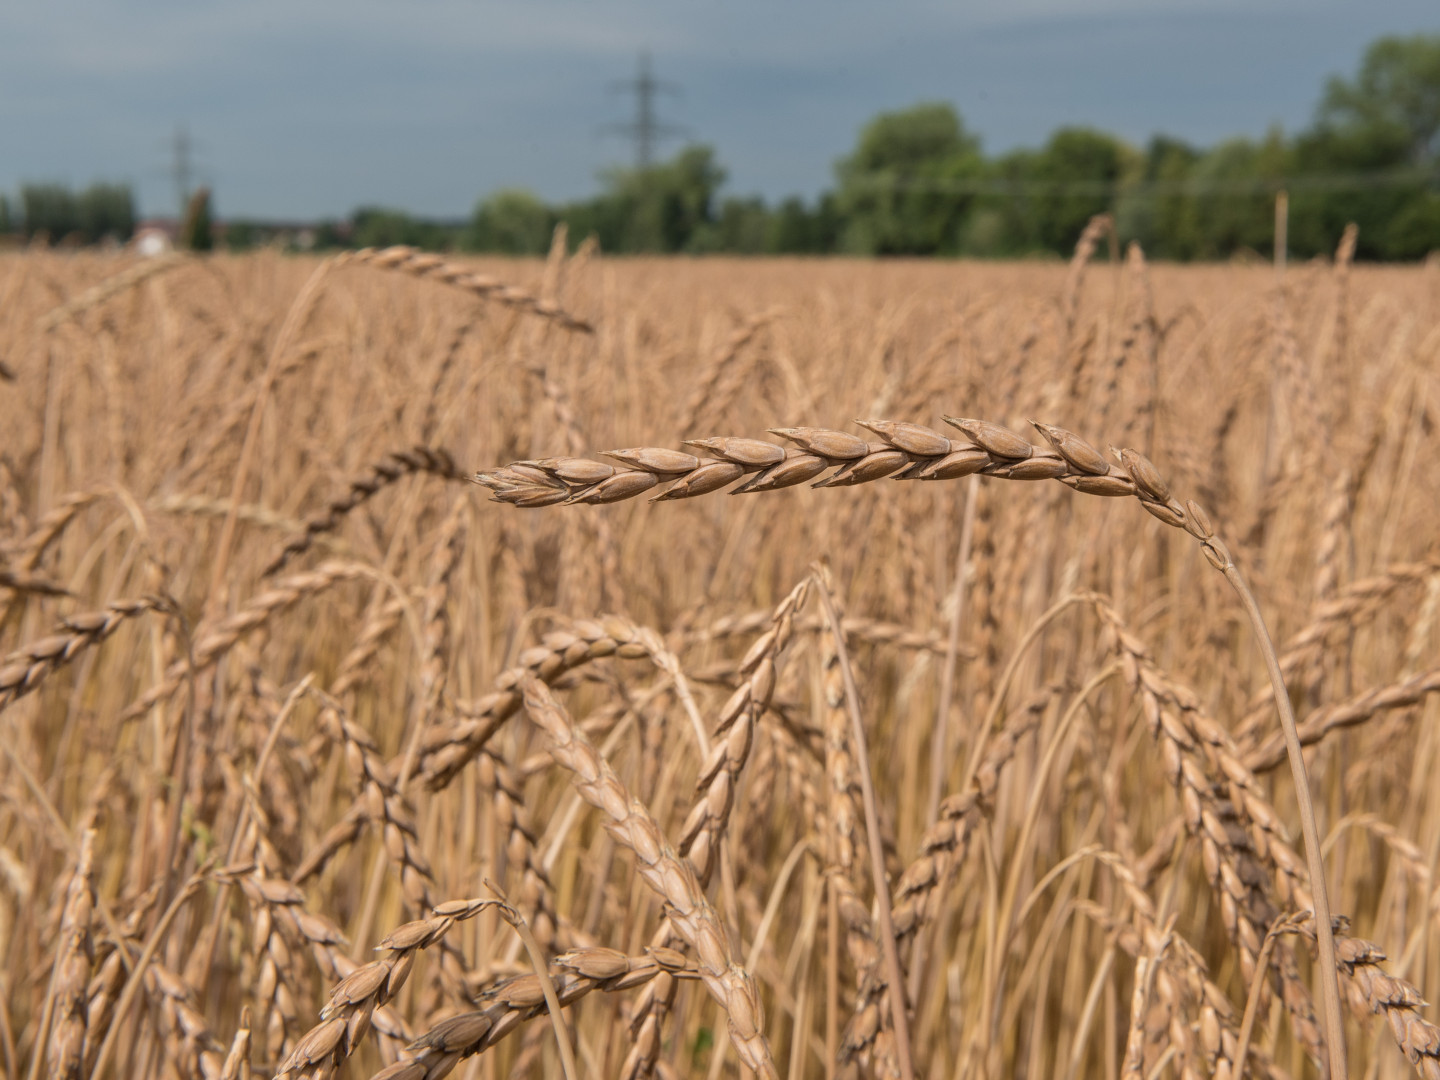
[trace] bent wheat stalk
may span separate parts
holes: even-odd
[[[604,452],[621,467],[582,458],[553,458],[523,461],[476,475],[475,481],[493,491],[495,500],[526,508],[565,504],[604,504],[633,498],[668,483],[652,502],[702,496],[737,483],[731,494],[760,493],[815,481],[813,487],[847,487],[888,477],[903,480],[946,480],[975,474],[1013,480],[1053,479],[1085,494],[1135,497],[1150,515],[1195,537],[1207,561],[1224,576],[1240,599],[1265,660],[1293,774],[1314,897],[1331,1080],[1346,1080],[1347,1072],[1336,954],[1319,836],[1297,726],[1275,649],[1257,601],[1201,507],[1194,502],[1180,503],[1149,458],[1130,448],[1114,451],[1120,465],[1111,464],[1088,442],[1066,429],[1031,421],[1049,447],[1040,447],[1001,426],[982,420],[945,416],[944,420],[966,436],[961,442],[915,423],[884,420],[855,421],[880,440],[876,443],[842,431],[808,427],[770,428],[793,447],[754,439],[726,437],[687,440],[686,445],[709,454],[709,460],[666,448],[642,447]]]
[[[574,724],[537,676],[526,675],[520,685],[527,713],[548,738],[552,755],[558,764],[574,773],[577,792],[610,819],[606,829],[617,842],[635,853],[640,877],[667,903],[666,916],[698,955],[704,986],[726,1012],[730,1036],[743,1063],[764,1080],[779,1080],[763,1027],[763,1013],[757,987],[748,971],[735,960],[726,929],[707,899],[691,863],[674,852],[646,807],[632,796],[610,766]]]
[[[291,558],[307,551],[317,539],[338,528],[345,516],[385,487],[411,474],[426,473],[450,480],[462,479],[462,475],[449,453],[442,449],[418,445],[410,449],[391,452],[378,462],[370,464],[361,475],[351,480],[345,494],[330,502],[323,511],[307,520],[299,534],[288,541],[282,549],[264,568],[262,576],[269,576],[284,568]]]
[[[850,746],[855,758],[855,769],[860,783],[866,828],[867,844],[871,859],[876,899],[876,928],[884,959],[899,1077],[903,1080],[912,1080],[914,1073],[906,1008],[904,977],[899,956],[881,844],[878,809],[871,775],[865,729],[859,706],[859,696],[845,646],[843,629],[826,581],[826,573],[823,568],[813,577],[825,615],[831,626],[850,724]]]
[[[74,318],[107,299],[152,277],[179,266],[193,258],[188,253],[174,252],[166,255],[139,262],[101,281],[46,313],[36,324],[43,331],[49,331]]]
[[[396,271],[414,276],[435,279],[470,292],[482,298],[553,321],[565,329],[593,334],[593,328],[589,323],[570,314],[554,303],[488,276],[469,271],[438,256],[404,246],[395,246],[379,250],[368,248],[343,253],[335,257],[334,265],[358,264]]]

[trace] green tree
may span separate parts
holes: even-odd
[[[1155,258],[1188,259],[1196,257],[1202,246],[1201,228],[1193,191],[1189,189],[1202,153],[1182,141],[1161,135],[1153,138],[1146,149],[1142,173],[1138,179],[1138,185],[1122,191],[1116,210],[1117,231],[1124,240],[1138,240],[1148,255]]]
[[[1194,199],[1200,235],[1195,255],[1204,258],[1226,257],[1243,248],[1268,253],[1274,241],[1274,196],[1293,166],[1291,150],[1277,129],[1260,142],[1242,138],[1227,140],[1208,151],[1196,164],[1192,174],[1198,188]]]
[[[1127,173],[1142,169],[1143,165],[1135,152],[1116,137],[1093,129],[1069,127],[1056,131],[1039,154],[1033,159],[1034,177],[1039,186],[1034,208],[1036,237],[1041,247],[1060,254],[1069,253],[1091,217],[1114,207],[1120,186]]]
[[[353,212],[351,220],[351,240],[356,247],[382,247],[405,245],[428,250],[443,250],[455,246],[458,230],[452,226],[415,217],[405,212],[386,208],[362,207]]]
[[[620,174],[612,183],[620,200],[628,209],[627,233],[621,250],[677,252],[689,249],[705,225],[714,221],[714,201],[727,173],[715,159],[714,151],[709,146],[694,146],[682,150],[672,161],[648,170]]]
[[[213,247],[213,221],[209,188],[201,187],[194,192],[189,201],[178,239],[179,245],[182,249],[196,251],[210,251]]]
[[[695,252],[720,251],[741,254],[759,254],[770,250],[774,218],[762,199],[755,197],[744,198],[732,197],[722,201],[717,220],[699,227],[687,245],[687,249]]]
[[[1383,37],[1368,46],[1355,80],[1330,79],[1318,113],[1319,127],[1352,131],[1387,132],[1404,145],[1407,158],[1416,165],[1432,164],[1440,154],[1440,34],[1418,34],[1407,37]]]
[[[1397,182],[1397,170],[1410,171],[1408,145],[1396,127],[1333,127],[1318,125],[1297,137],[1292,146],[1292,171],[1299,177],[1342,177],[1342,184],[1332,187],[1319,182],[1291,191],[1290,220],[1290,248],[1299,257],[1331,252],[1348,222],[1360,225],[1359,257],[1372,259],[1394,257],[1387,239],[1389,224],[1405,213],[1407,206],[1423,196],[1425,185],[1421,179]]]
[[[962,223],[974,196],[968,189],[984,170],[978,139],[966,131],[956,110],[947,103],[925,103],[906,110],[878,115],[863,128],[854,151],[836,165],[838,209],[844,220],[843,248],[859,254],[934,254],[958,251]]]
[[[23,208],[25,237],[30,239],[43,232],[53,241],[59,241],[79,230],[79,219],[78,210],[73,192],[66,186],[54,183],[23,185],[21,191],[21,200]]]
[[[0,234],[6,234],[12,231],[13,227],[11,216],[10,206],[8,198],[2,193],[0,193]]]
[[[972,202],[961,232],[960,248],[963,254],[984,257],[1012,256],[1034,251],[1042,246],[1038,227],[1039,219],[1035,189],[1038,171],[1038,152],[1024,149],[1013,151],[985,163],[982,188],[985,192]]]
[[[232,219],[227,221],[224,240],[227,250],[238,253],[248,251],[258,246],[261,241],[262,231],[256,222],[245,219]]]
[[[1018,149],[986,163],[978,189],[983,193],[973,200],[961,234],[961,249],[965,254],[994,257],[1040,253],[1069,254],[1086,223],[1095,214],[1116,208],[1117,194],[1128,183],[1142,178],[1146,162],[1137,152],[1112,135],[1086,128],[1061,128],[1038,150]]]
[[[555,213],[532,193],[521,189],[505,189],[491,195],[478,204],[463,239],[464,246],[470,250],[497,252],[515,255],[544,254],[547,250],[555,223]]]
[[[784,199],[776,211],[772,233],[772,250],[778,253],[808,253],[814,251],[812,217],[803,200],[796,195]]]
[[[314,250],[335,250],[348,246],[349,234],[349,224],[332,219],[325,219],[318,223],[315,229]]]
[[[96,242],[109,237],[122,242],[128,240],[134,232],[136,217],[133,195],[128,185],[96,183],[79,193],[75,200],[78,228],[88,242]]]
[[[1351,179],[1342,187],[1294,192],[1291,207],[1291,245],[1298,255],[1331,251],[1348,221],[1360,225],[1359,256],[1366,258],[1409,258],[1440,247],[1440,233],[1433,226],[1433,187],[1440,164],[1440,34],[1380,38],[1367,49],[1355,79],[1331,78],[1316,114],[1315,124],[1295,141],[1295,166],[1298,174],[1343,175]]]
[[[597,235],[603,249],[614,252],[674,252],[706,249],[714,245],[715,197],[726,176],[709,146],[690,146],[679,152],[673,159],[645,170],[615,169],[603,175],[606,191],[596,198],[565,206],[557,215],[568,224],[572,236]]]
[[[1413,198],[1387,223],[1382,237],[1384,250],[1387,257],[1399,259],[1420,259],[1435,251],[1440,251],[1440,192],[1422,192]]]
[[[819,254],[832,253],[837,250],[843,228],[843,220],[834,194],[827,192],[818,199],[813,209],[809,208],[801,198],[794,196],[785,199],[774,212],[768,250],[780,254]]]

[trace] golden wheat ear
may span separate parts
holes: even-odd
[[[731,494],[774,491],[804,483],[833,468],[841,486],[894,475],[899,479],[939,480],[971,475],[1022,481],[1056,480],[1083,494],[1135,498],[1149,515],[1194,537],[1209,564],[1224,575],[1241,601],[1265,662],[1296,789],[1314,898],[1322,995],[1325,1002],[1327,1046],[1332,1075],[1343,1075],[1345,1048],[1334,940],[1318,830],[1297,725],[1275,649],[1258,603],[1203,509],[1195,501],[1179,502],[1155,465],[1136,449],[1112,447],[1113,464],[1085,439],[1067,429],[1031,421],[1048,445],[1043,448],[998,424],[979,419],[945,416],[943,420],[966,436],[963,443],[909,421],[857,420],[857,424],[883,441],[878,448],[842,431],[807,427],[769,428],[794,448],[754,439],[729,437],[686,440],[686,445],[705,451],[733,469],[742,480]],[[477,481],[492,490],[495,500],[531,509],[562,502],[605,504],[633,498],[666,481],[672,485],[661,497],[692,497],[718,490],[721,485],[693,482],[708,465],[693,456],[659,448],[638,448],[606,454],[623,464],[595,482],[570,460],[529,462],[477,474]],[[903,1008],[891,1007],[903,1033]],[[863,472],[866,462],[881,466]]]

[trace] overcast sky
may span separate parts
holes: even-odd
[[[359,204],[382,204],[436,216],[464,216],[479,196],[503,186],[525,186],[552,200],[595,192],[597,171],[632,157],[630,144],[603,128],[629,119],[634,105],[609,85],[634,75],[639,51],[649,49],[657,75],[683,90],[659,100],[661,117],[715,147],[730,176],[727,193],[810,196],[831,184],[833,162],[853,145],[858,128],[875,113],[925,100],[950,100],[991,152],[1040,143],[1059,125],[1089,123],[1139,143],[1162,131],[1204,145],[1233,134],[1259,135],[1275,123],[1291,131],[1308,123],[1327,75],[1353,73],[1366,43],[1380,35],[1440,30],[1437,0],[1000,0],[975,2],[818,0],[402,0],[47,0],[0,7],[0,190],[14,195],[22,182],[53,179],[79,186],[98,178],[130,182],[146,212],[171,212],[170,144],[180,124],[193,135],[198,177],[214,186],[220,215],[342,216]]]

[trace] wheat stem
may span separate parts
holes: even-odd
[[[880,942],[884,954],[900,1076],[901,1080],[912,1080],[914,1072],[912,1063],[903,971],[900,963],[892,915],[888,881],[885,871],[878,812],[869,760],[866,737],[859,707],[858,692],[844,642],[844,634],[823,573],[815,573],[814,578],[825,614],[830,623],[844,684],[846,701],[851,723],[851,734],[865,813],[867,838],[876,898]]]
[[[1227,551],[1221,550],[1224,554],[1222,572],[1240,598],[1266,662],[1284,735],[1300,812],[1307,864],[1314,904],[1320,967],[1317,977],[1320,981],[1325,1010],[1326,1043],[1331,1080],[1346,1080],[1348,1072],[1335,943],[1322,850],[1304,759],[1293,710],[1272,640],[1257,601]]]

